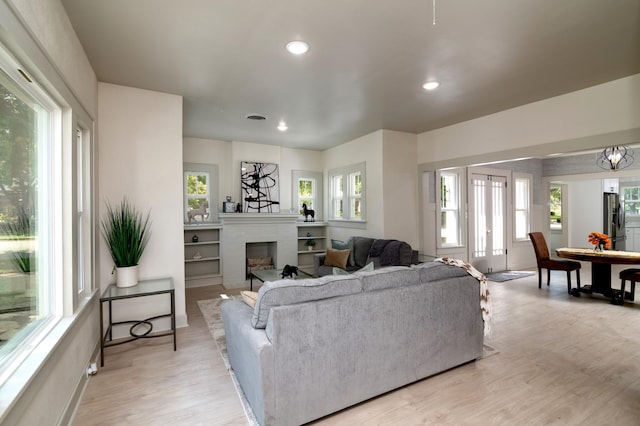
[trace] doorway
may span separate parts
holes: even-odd
[[[507,177],[499,174],[490,174],[482,172],[470,171],[469,176],[469,246],[471,263],[475,268],[484,273],[503,271],[507,269]],[[500,173],[497,169],[495,172]]]

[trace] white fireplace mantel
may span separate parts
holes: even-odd
[[[221,245],[224,285],[228,288],[238,288],[247,286],[246,273],[246,243],[277,242],[276,268],[282,269],[286,264],[297,264],[297,224],[299,215],[295,214],[260,213],[220,213],[219,217],[223,227]]]
[[[251,224],[256,223],[261,224],[284,223],[289,223],[296,224],[299,217],[298,214],[261,213],[220,213],[219,216],[221,223],[225,225],[242,224]]]

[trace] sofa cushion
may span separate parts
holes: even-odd
[[[367,272],[374,271],[374,266],[373,262],[369,263],[363,267],[355,271],[351,271],[342,269],[341,268],[333,267],[332,275],[348,275],[355,272]]]
[[[354,255],[353,242],[353,238],[349,238],[346,242],[339,240],[331,239],[331,248],[338,250],[350,250],[349,258],[348,261],[347,266],[355,266]]]
[[[339,276],[328,275],[323,277],[297,280],[281,280],[270,282],[265,282],[258,292],[258,296],[252,319],[253,328],[265,328],[271,308],[276,306],[289,305],[358,293],[362,291],[362,282],[357,278],[351,275]]]
[[[357,272],[353,274],[361,279],[364,292],[373,291],[406,286],[416,285],[420,283],[420,275],[419,271],[408,267],[400,266],[390,266],[370,272]]]
[[[338,250],[327,248],[324,263],[325,266],[331,266],[338,267],[344,269],[347,267],[348,257],[349,259],[350,250]]]
[[[371,247],[374,241],[374,239],[366,237],[361,237],[355,236],[353,238],[354,261],[354,265],[359,267],[363,267],[368,263],[369,253]]]
[[[469,274],[462,268],[444,264],[440,262],[428,262],[416,265],[411,265],[411,268],[419,271],[421,282],[431,282],[449,278],[465,276]]]

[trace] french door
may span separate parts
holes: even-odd
[[[501,271],[506,270],[507,260],[506,240],[507,220],[506,206],[507,202],[507,177],[503,176],[470,172],[469,177],[469,202],[470,212],[469,235],[471,264],[477,269],[484,273]]]

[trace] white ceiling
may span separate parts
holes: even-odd
[[[631,75],[640,72],[640,0],[436,0],[435,26],[431,0],[61,0],[100,81],[180,95],[184,97],[184,137],[243,141],[319,150],[340,144],[382,128],[419,133]],[[300,58],[285,52],[284,45],[293,38],[307,41],[312,49]],[[432,93],[420,88],[429,79],[439,80],[442,86]],[[268,120],[258,122],[245,119],[248,114],[264,114]],[[275,129],[280,120],[285,120],[289,129],[285,134]]]

